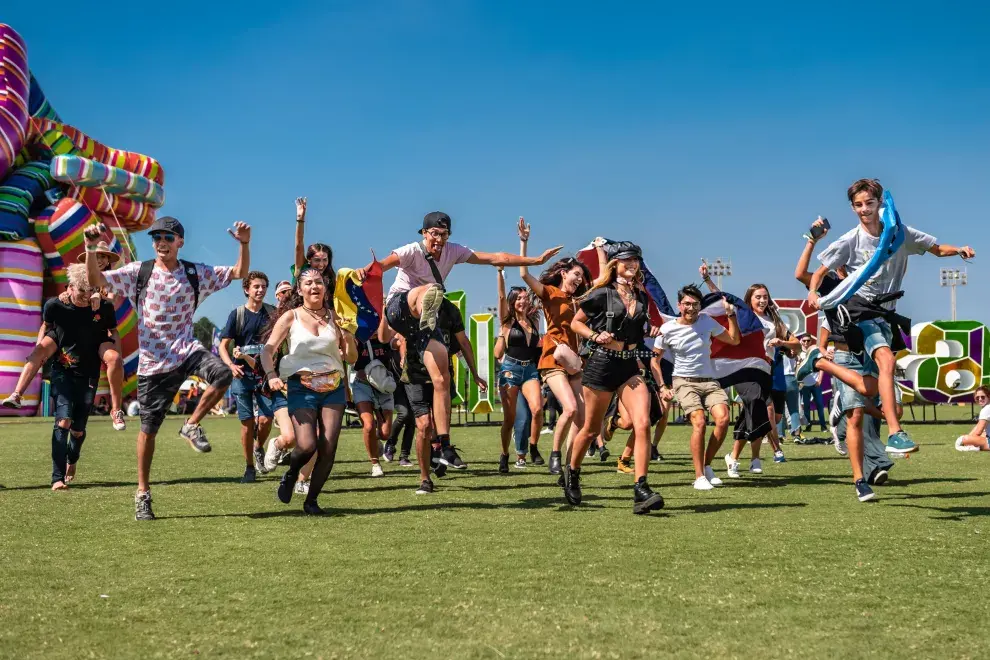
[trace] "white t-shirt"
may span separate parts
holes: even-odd
[[[857,293],[868,300],[872,300],[881,295],[902,290],[902,284],[907,268],[909,255],[922,255],[937,243],[935,237],[910,227],[904,226],[905,240],[894,254],[881,265],[874,277],[862,285]],[[833,271],[845,265],[850,275],[865,265],[875,254],[880,238],[869,235],[859,223],[855,228],[844,234],[818,255],[819,261]],[[894,302],[884,305],[889,309],[894,309]]]
[[[979,420],[990,422],[990,403],[982,408],[978,416]]]
[[[785,376],[792,376],[796,375],[796,359],[787,355],[783,355],[782,359],[783,371]]]
[[[656,347],[670,353],[674,363],[673,377],[716,378],[711,359],[711,338],[725,332],[725,328],[708,315],[701,315],[693,325],[686,325],[674,320],[664,323],[661,327],[661,334],[656,343]]]
[[[395,249],[393,253],[399,257],[399,265],[396,278],[389,291],[386,299],[391,299],[394,295],[409,291],[414,288],[437,282],[426,259],[422,242],[414,242]],[[473,250],[456,243],[448,242],[444,247],[440,257],[436,262],[438,269],[445,281],[454,265],[466,262],[473,254]]]
[[[771,364],[775,361],[776,347],[769,347],[770,341],[776,338],[776,325],[770,317],[766,315],[755,314],[763,326],[764,340],[764,346],[769,360]]]

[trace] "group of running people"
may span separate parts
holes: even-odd
[[[595,239],[599,275],[593,280],[588,266],[572,256],[554,261],[537,277],[529,269],[552,262],[560,246],[528,257],[531,226],[518,220],[519,254],[474,251],[451,240],[452,219],[442,211],[426,214],[418,239],[355,271],[358,279],[397,269],[378,332],[359,344],[352,323],[335,313],[333,252],[327,243],[305,244],[306,199],[296,199],[296,251],[290,277],[276,285],[277,307],[264,304],[269,277],[249,268],[250,227],[238,222],[230,233],[239,243],[239,259],[234,267],[213,267],[180,260],[185,227],[173,217],[158,218],[150,230],[156,259],[115,267],[96,225],[87,229],[85,263],[70,267],[68,294],[47,304],[39,340],[17,389],[3,404],[13,406],[44,360],[54,354],[52,385],[57,404],[52,444],[53,490],[63,490],[74,476],[101,361],[120,361],[109,296],[132,297],[139,313],[139,406],[137,520],[153,519],[149,476],[157,432],[180,385],[193,374],[209,385],[178,433],[199,453],[211,450],[200,422],[230,387],[237,404],[245,462],[244,483],[287,463],[276,496],[288,505],[294,493],[304,494],[304,512],[322,514],[317,500],[332,470],[348,395],[359,415],[373,478],[383,474],[380,460],[409,465],[415,435],[420,495],[435,492],[433,477],[467,467],[450,440],[452,359],[459,354],[481,391],[489,386],[479,374],[459,310],[444,296],[446,280],[457,263],[497,267],[500,329],[495,346],[502,411],[500,472],[508,472],[513,431],[517,468],[546,464],[539,450],[545,387],[558,408],[548,466],[572,506],[582,503],[581,469],[587,455],[608,456],[607,442],[618,429],[631,431],[616,467],[634,475],[633,510],[638,515],[663,508],[665,500],[648,482],[648,466],[655,458],[675,398],[691,428],[690,446],[697,490],[709,490],[724,484],[712,468],[730,428],[730,386],[741,404],[730,451],[723,456],[727,477],[738,478],[745,444],[750,444],[750,473],[760,474],[762,440],[771,443],[775,462],[785,462],[777,427],[784,410],[789,376],[800,381],[824,372],[836,383],[829,423],[850,460],[857,497],[864,502],[888,479],[889,454],[918,450],[899,422],[901,411],[894,381],[894,357],[904,319],[894,311],[910,254],[975,257],[973,249],[938,244],[934,237],[906,226],[904,241],[841,308],[821,310],[818,338],[795,336],[782,319],[766,284],[752,284],[741,300],[720,293],[703,265],[700,273],[708,295],[692,284],[677,291],[677,314],[656,325],[652,320],[639,245]],[[794,276],[808,287],[811,305],[867,264],[880,243],[882,186],[865,178],[851,185],[847,196],[860,222],[819,254],[820,268],[809,271],[812,252],[828,231],[824,219],[814,222]],[[203,298],[242,278],[246,304],[230,312],[217,356],[193,339],[193,314]],[[731,299],[748,306],[762,326],[762,355],[727,378],[720,374],[712,353],[744,342]],[[987,448],[982,421],[959,447]],[[504,268],[517,266],[524,286],[505,288]],[[785,355],[796,360],[794,375],[782,373]],[[888,423],[887,443],[880,440],[880,419]],[[529,429],[513,427],[526,410]],[[275,421],[280,435],[268,440]]]

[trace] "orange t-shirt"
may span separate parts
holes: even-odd
[[[538,365],[538,369],[558,369],[562,368],[554,359],[553,354],[558,344],[566,344],[577,353],[578,348],[577,337],[570,327],[576,311],[575,299],[556,287],[544,284],[541,298],[547,325],[547,332],[543,340],[542,355]]]

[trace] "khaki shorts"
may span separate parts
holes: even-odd
[[[710,413],[716,405],[729,405],[728,398],[724,391],[716,380],[709,380],[696,382],[674,375],[672,382],[673,389],[677,400],[682,409],[685,416],[689,416],[697,410],[705,410]]]
[[[571,377],[563,368],[555,367],[556,368],[540,369],[539,372],[542,384],[547,384],[548,380],[554,376],[559,374],[569,379],[579,376],[579,375]]]

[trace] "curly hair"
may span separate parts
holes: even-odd
[[[539,279],[541,284],[560,288],[563,280],[563,274],[571,270],[576,267],[581,269],[582,273],[583,279],[581,284],[574,293],[575,296],[580,296],[585,293],[592,281],[591,273],[588,267],[584,263],[573,257],[567,257],[557,261],[549,266],[541,275]]]

